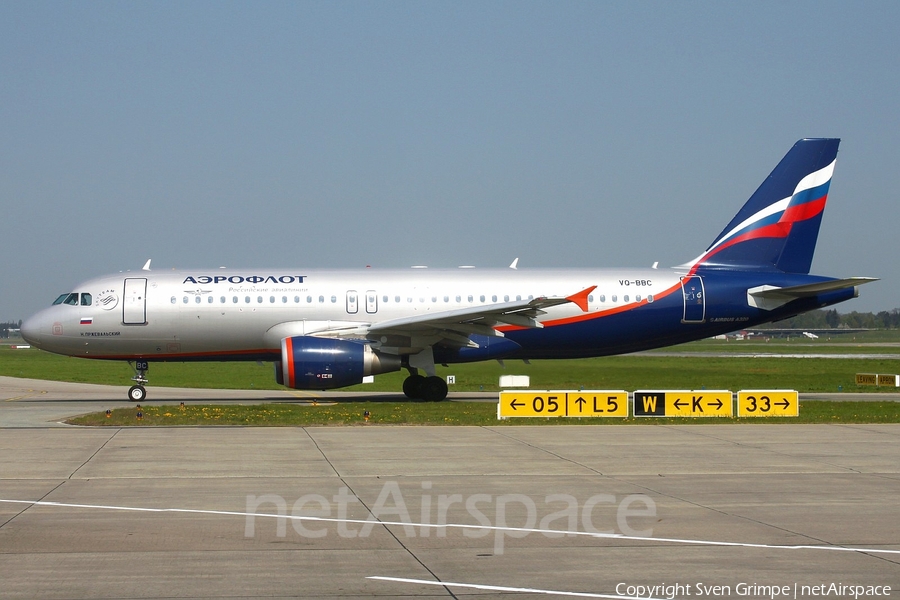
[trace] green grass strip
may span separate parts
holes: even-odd
[[[402,402],[345,402],[312,404],[286,403],[247,405],[146,405],[140,408],[142,415],[139,420],[137,408],[111,410],[109,418],[104,411],[69,419],[68,424],[91,426],[343,426],[408,425],[503,426],[532,425],[712,424],[735,423],[828,423],[833,424],[900,423],[900,402],[845,402],[805,401],[800,404],[800,417],[736,418],[516,418],[499,421],[496,417],[497,404],[486,402],[452,402],[430,403]],[[368,423],[364,416],[367,410],[370,416]]]

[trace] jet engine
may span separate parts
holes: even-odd
[[[282,361],[275,364],[277,383],[295,389],[310,389],[319,390],[343,387],[361,383],[364,377],[399,370],[401,366],[401,360],[399,356],[381,354],[375,351],[367,344],[361,342],[302,336],[284,338],[281,343]]]

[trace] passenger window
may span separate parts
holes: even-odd
[[[383,303],[388,303],[389,301],[389,297],[386,295],[384,295],[383,298]]]
[[[485,302],[485,297],[484,295],[480,295],[480,302]]]
[[[92,304],[92,295],[88,293],[82,293],[81,296],[81,306],[91,306]]]
[[[600,295],[599,299],[601,303],[605,303],[606,302],[606,298],[605,295]]]
[[[187,296],[183,296],[183,303],[186,304],[190,301],[189,300]]]
[[[516,297],[516,301],[521,301],[521,295],[517,295]]]
[[[652,303],[654,300],[654,299],[653,295],[648,295],[647,297],[647,301],[648,303]]]
[[[337,297],[335,296],[331,296],[331,301],[332,303],[336,303],[337,301]]]
[[[612,295],[611,299],[613,303],[617,302],[617,295]]]
[[[509,301],[509,297],[508,295],[504,295],[504,302],[508,302]]]
[[[324,296],[320,295],[318,298],[318,302],[320,303],[324,303],[325,299]]]
[[[197,295],[196,297],[195,295],[195,303],[200,304],[201,302],[201,296]]]
[[[629,297],[628,295],[624,295],[623,299],[625,303],[629,302]]]
[[[396,303],[400,303],[401,299],[400,296],[395,296],[395,301]]]
[[[226,300],[225,296],[221,296],[220,299],[220,303],[224,304],[226,301]]]
[[[496,295],[492,295],[492,302],[497,302],[497,297]]]
[[[468,295],[467,299],[469,303],[471,303],[475,300],[474,299],[472,295]]]
[[[641,301],[641,297],[640,295],[636,295],[635,297],[635,301],[639,302]]]
[[[172,296],[171,298],[171,302],[172,304],[176,304],[177,300],[175,296]]]
[[[233,296],[233,303],[238,303],[238,298],[237,296]]]
[[[282,303],[285,304],[289,301],[288,300],[287,296],[283,296],[282,299]]]
[[[245,303],[250,303],[251,301],[251,300],[250,296],[245,296]]]

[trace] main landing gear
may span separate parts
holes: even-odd
[[[444,400],[447,396],[448,390],[447,384],[443,378],[436,376],[426,376],[419,375],[416,369],[410,369],[410,376],[405,379],[403,385],[403,392],[409,399],[422,400],[428,402],[435,402]]]
[[[128,389],[128,399],[135,402],[142,402],[146,397],[146,391],[144,386],[148,381],[146,374],[149,369],[149,364],[147,361],[139,360],[133,363],[129,360],[129,364],[135,369],[135,376],[131,379],[137,383]]]

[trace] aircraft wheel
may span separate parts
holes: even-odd
[[[448,391],[448,386],[443,378],[436,376],[430,376],[425,379],[421,388],[421,398],[427,402],[439,402],[446,398]]]
[[[418,375],[411,375],[405,379],[403,383],[403,391],[406,396],[411,399],[420,399],[424,380],[425,382],[425,377]]]
[[[146,391],[144,387],[139,385],[135,385],[130,388],[128,392],[128,396],[129,400],[136,402],[142,402],[146,397]]]

